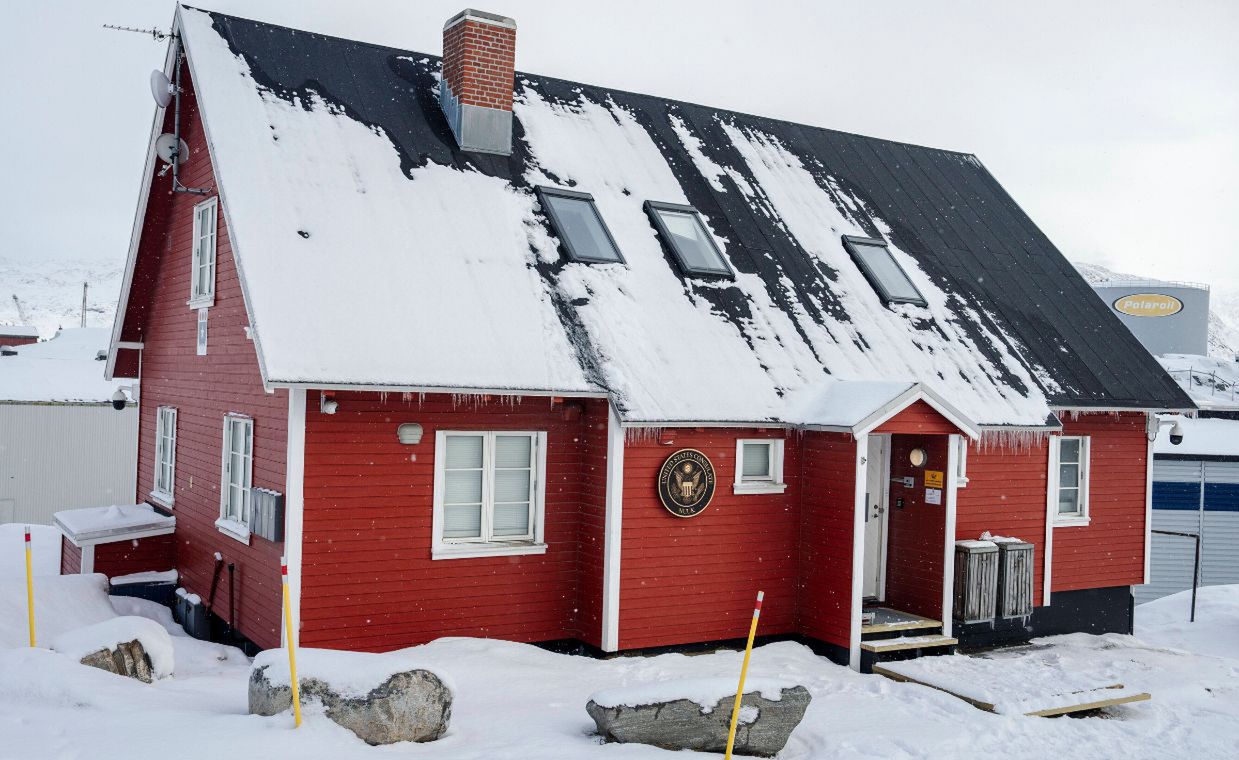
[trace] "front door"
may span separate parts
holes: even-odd
[[[870,435],[868,439],[868,449],[866,470],[865,532],[862,594],[866,597],[882,599],[883,576],[885,572],[885,549],[887,521],[889,449],[890,436]]]

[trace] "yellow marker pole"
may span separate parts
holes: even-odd
[[[764,593],[759,590],[757,597],[747,642],[737,691],[733,706],[725,755],[726,760],[731,760],[746,677],[761,609]]]
[[[286,643],[289,660],[292,701],[295,719],[295,727],[300,727],[302,722],[299,692],[299,683],[297,675],[295,650],[288,583],[286,559],[281,558],[281,565],[283,608],[286,636]]]
[[[26,579],[29,635],[30,648],[36,647],[36,632],[35,627],[34,604],[32,558],[31,527],[26,525],[24,533]]]

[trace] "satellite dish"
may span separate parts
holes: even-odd
[[[156,152],[160,159],[167,164],[171,164],[173,152],[176,151],[178,165],[183,165],[187,162],[189,155],[189,149],[187,143],[183,140],[178,140],[176,135],[164,133],[157,138],[155,146]]]
[[[160,108],[166,108],[172,100],[173,91],[173,87],[168,77],[160,70],[155,70],[151,72],[150,81],[151,92],[155,101]]]

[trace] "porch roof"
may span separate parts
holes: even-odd
[[[800,424],[807,429],[846,432],[857,436],[869,433],[900,412],[918,401],[923,401],[969,437],[976,440],[980,435],[980,425],[953,406],[927,384],[913,381],[841,381],[829,384],[823,391],[803,395],[796,403]]]

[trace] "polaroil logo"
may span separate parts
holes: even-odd
[[[1131,316],[1142,317],[1160,317],[1174,315],[1182,310],[1184,304],[1178,299],[1169,295],[1149,293],[1140,293],[1121,297],[1114,302],[1113,306],[1117,311]]]

